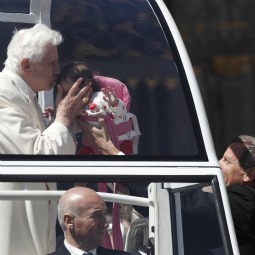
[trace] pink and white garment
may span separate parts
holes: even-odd
[[[135,115],[129,112],[130,107],[131,97],[127,88],[125,84],[116,79],[108,77],[100,76],[96,76],[94,77],[100,88],[110,88],[114,89],[115,94],[119,101],[118,105],[115,107],[110,107],[107,102],[103,98],[103,92],[95,92],[90,101],[82,111],[81,114],[81,119],[98,127],[97,115],[101,113],[104,115],[104,119],[110,135],[112,141],[115,146],[119,149],[121,148],[121,143],[127,140],[132,140],[132,154],[138,154],[138,147],[139,137],[141,134],[139,128],[137,119]],[[95,155],[99,153],[98,151],[94,151]]]
[[[101,91],[97,92],[94,92],[90,101],[85,107],[82,111],[81,114],[82,115],[94,116],[98,116],[98,114],[107,115],[107,114],[111,114],[114,118],[119,119],[123,118],[127,112],[127,110],[126,106],[122,100],[120,99],[118,99],[118,105],[114,107],[112,107],[103,99],[104,97],[104,93]]]

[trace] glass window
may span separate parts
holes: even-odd
[[[129,2],[125,1],[102,1],[96,0],[92,2],[84,1],[76,1],[74,6],[72,1],[52,1],[51,16],[52,27],[61,31],[65,38],[64,42],[60,47],[59,51],[62,66],[72,60],[82,60],[87,62],[91,69],[101,75],[113,77],[123,81],[128,87],[132,98],[130,111],[137,116],[141,134],[139,141],[139,155],[166,155],[174,157],[182,156],[182,159],[189,156],[195,158],[199,157],[204,159],[204,150],[200,135],[200,129],[196,122],[197,118],[188,85],[186,81],[174,42],[169,31],[164,32],[161,27],[165,24],[162,15],[156,8],[152,9],[148,1],[142,0]]]
[[[30,11],[30,0],[0,0],[0,12],[15,13],[27,13],[27,15]]]
[[[51,2],[51,27],[60,31],[65,39],[63,43],[59,48],[60,62],[61,68],[67,63],[74,60],[85,61],[93,72],[99,75],[113,77],[125,83],[131,95],[131,103],[130,112],[136,115],[141,133],[139,138],[138,155],[133,155],[134,159],[178,161],[208,161],[195,108],[184,68],[171,33],[161,12],[155,1],[138,0],[129,2],[121,0],[112,1],[108,0],[81,1],[68,0],[64,1],[56,0]],[[0,34],[1,40],[0,59],[3,64],[6,57],[6,47],[11,38],[14,28],[32,26],[27,24],[10,23],[0,22]],[[18,2],[24,7],[26,2]],[[132,156],[124,158],[132,160]],[[82,159],[88,157],[83,155]]]
[[[172,204],[176,211],[175,217],[172,218],[176,240],[174,249],[180,251],[180,254],[191,255],[221,255],[226,254],[224,247],[223,240],[229,240],[226,229],[223,232],[223,228],[225,220],[224,211],[220,202],[221,198],[219,194],[218,198],[212,191],[212,186],[196,185],[192,188],[185,188],[178,192],[173,193],[171,198],[173,203]],[[182,215],[178,215],[180,211]],[[220,226],[220,222],[224,222]],[[224,238],[222,233],[224,233]]]

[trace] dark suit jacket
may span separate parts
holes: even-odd
[[[217,248],[221,248],[222,244],[222,240],[219,227],[219,223],[215,209],[215,204],[212,193],[202,192],[200,188],[197,189],[184,191],[181,194],[184,243],[186,250],[185,254],[200,254],[207,255],[212,254],[211,249]],[[251,188],[241,185],[232,185],[227,187],[227,192],[232,215],[240,253],[240,255],[255,255],[255,188]],[[220,255],[225,253],[216,253]]]
[[[133,254],[129,253],[123,251],[107,249],[103,247],[99,246],[97,249],[97,255],[131,255]],[[48,255],[70,255],[69,251],[66,248],[64,244],[63,242],[56,251]]]
[[[255,255],[255,189],[240,185],[232,185],[227,187],[227,191],[233,219],[235,230],[240,251],[240,255]]]

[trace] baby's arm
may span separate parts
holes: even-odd
[[[113,88],[103,88],[102,91],[104,95],[103,98],[104,102],[101,102],[104,104],[105,101],[108,105],[110,109],[110,113],[114,113],[112,114],[116,117],[122,118],[127,112],[126,106],[125,105],[123,101],[117,98]],[[108,108],[107,106],[106,109]]]
[[[107,87],[109,88],[102,88],[102,90],[100,91],[102,91],[104,95],[103,99],[112,107],[116,107],[118,104],[119,100],[116,96],[114,89]]]

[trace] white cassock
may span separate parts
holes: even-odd
[[[5,69],[0,74],[0,154],[30,154],[35,155],[40,154],[44,155],[55,154],[65,154],[75,155],[75,144],[67,128],[61,123],[55,122],[46,128],[41,111],[37,102],[36,95],[24,81],[17,75]],[[0,201],[0,255],[45,255],[55,250],[55,226],[57,214],[57,201],[34,201],[15,200],[13,201]],[[0,190],[56,190],[56,183],[0,183]]]

